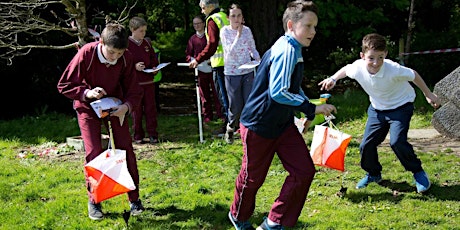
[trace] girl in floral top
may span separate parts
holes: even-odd
[[[239,126],[239,121],[241,112],[245,104],[251,90],[254,77],[254,69],[239,69],[240,66],[253,60],[260,61],[260,56],[256,48],[254,39],[251,31],[249,27],[243,25],[244,21],[243,15],[240,6],[236,4],[232,4],[229,9],[229,17],[230,25],[224,26],[220,32],[221,41],[224,49],[224,58],[225,62],[224,66],[225,82],[227,90],[229,104],[228,113],[228,120],[227,129],[225,135],[225,139],[229,144],[233,143],[233,134]]]

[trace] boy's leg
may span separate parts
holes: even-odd
[[[370,105],[367,112],[368,113],[368,117],[364,134],[363,139],[360,145],[361,167],[372,176],[380,176],[382,169],[381,165],[378,158],[377,147],[385,138],[388,132],[389,128],[388,121],[386,121],[384,116],[382,116]]]
[[[111,117],[111,124],[113,132],[115,147],[117,149],[126,150],[126,157],[127,167],[130,174],[136,187],[136,189],[128,192],[129,201],[133,202],[139,200],[139,176],[136,157],[134,151],[132,144],[129,130],[128,119],[125,119],[123,124],[124,125],[120,126],[119,117]]]
[[[387,114],[390,120],[390,145],[393,150],[403,166],[404,166],[406,170],[416,173],[423,170],[421,164],[422,164],[420,160],[415,153],[411,144],[407,141],[407,137],[409,129],[410,121],[413,114],[414,107],[412,103],[401,106],[401,107],[393,111]]]
[[[160,82],[156,82],[154,83],[155,85],[155,102],[157,113],[160,113],[161,110],[159,98],[160,98],[160,93],[159,95],[160,89],[160,85],[159,87]]]
[[[153,84],[143,85],[144,89],[144,110],[146,122],[146,130],[150,138],[151,137],[158,138],[157,125],[158,127],[157,118],[156,102],[155,97],[155,85]]]
[[[240,171],[235,183],[234,198],[230,208],[230,213],[239,221],[247,221],[251,216],[255,208],[256,193],[262,185],[265,179],[274,155],[274,144],[276,144],[276,139],[267,139],[259,136],[242,125],[240,125],[240,130],[243,147],[243,157]]]
[[[276,150],[281,161],[288,174],[282,187],[279,195],[272,206],[272,207],[268,216],[269,219],[284,226],[293,227],[296,223],[303,207],[310,187],[316,171],[308,149],[302,136],[294,125],[291,125],[278,139],[278,148]]]
[[[77,112],[78,122],[80,129],[82,139],[84,144],[85,150],[85,164],[89,162],[98,156],[104,151],[101,145],[102,138],[101,137],[101,127],[102,121],[95,115],[90,117],[90,111],[86,112]],[[85,178],[87,189],[88,198],[91,203],[95,203],[90,192],[91,190],[91,185],[85,170]]]
[[[145,135],[142,123],[144,111],[145,100],[145,96],[143,96],[142,96],[140,104],[137,110],[133,111],[132,112],[133,128],[132,126],[133,132],[133,137],[135,141],[142,141],[142,140],[145,136]],[[144,86],[141,86],[141,87],[143,91],[143,95],[144,95]]]

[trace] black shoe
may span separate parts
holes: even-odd
[[[217,136],[220,137],[224,136],[224,135],[226,132],[226,125],[224,125],[224,126],[218,129],[213,131],[212,134]]]
[[[145,209],[142,204],[141,200],[136,201],[132,202],[130,204],[130,211],[132,216],[136,216],[142,213]]]
[[[89,202],[88,205],[88,214],[90,219],[95,220],[99,220],[103,219],[103,216],[102,207],[100,203],[96,204]]]
[[[140,140],[134,140],[134,143],[139,144],[143,144],[144,142],[142,139]]]
[[[234,132],[230,130],[227,129],[227,130],[224,136],[225,140],[227,144],[233,144],[234,140]]]
[[[155,144],[159,143],[159,141],[157,137],[151,136],[149,138],[150,144]]]

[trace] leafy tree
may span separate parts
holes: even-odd
[[[55,90],[55,83],[70,59],[75,53],[77,47],[93,40],[90,29],[100,33],[107,20],[114,19],[126,24],[126,19],[136,15],[144,17],[149,23],[147,34],[162,52],[162,60],[175,61],[182,61],[187,38],[194,33],[191,23],[193,16],[202,15],[197,0],[99,0],[95,1],[77,0],[0,0],[0,59],[6,60],[0,63],[0,68],[3,78],[0,97],[7,98],[11,95],[8,90],[14,87],[20,87],[32,97],[26,103],[33,103],[35,107],[61,108],[63,103]],[[406,52],[460,47],[460,0],[397,0],[375,1],[347,0],[315,0],[319,8],[319,22],[315,39],[312,44],[304,54],[309,95],[320,93],[314,81],[333,73],[340,67],[359,57],[361,39],[366,33],[377,32],[386,36],[389,41],[389,58],[397,59],[402,48]],[[227,11],[230,3],[237,3],[242,6],[246,24],[250,27],[254,35],[258,51],[263,54],[284,31],[281,23],[282,15],[289,0],[220,0],[221,9]],[[458,53],[448,53],[406,56],[405,64],[421,73],[429,85],[433,85],[458,66]],[[16,106],[19,102],[7,101],[5,107]],[[408,20],[412,9],[412,22]],[[12,111],[20,111],[27,108],[20,108]],[[17,78],[17,74],[27,78]],[[407,44],[403,48],[399,44]]]

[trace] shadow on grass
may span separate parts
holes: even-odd
[[[148,226],[149,229],[216,229],[214,230],[223,229],[228,229],[232,227],[231,223],[228,219],[229,205],[216,204],[218,205],[201,206],[191,210],[186,210],[180,209],[174,206],[170,206],[162,209],[155,209],[147,207],[145,211],[140,215],[135,217],[131,216],[128,223],[128,229],[144,229]],[[122,217],[123,213],[107,213],[104,218],[123,221],[123,225],[125,223]],[[255,214],[250,218],[255,224],[261,222],[265,214]]]
[[[357,190],[353,191],[349,191],[344,197],[351,201],[355,203],[359,203],[363,201],[373,202],[385,200],[390,202],[397,203],[404,199],[409,193],[416,193],[415,185],[411,185],[406,182],[395,182],[388,180],[383,180],[378,184],[381,186],[389,189],[390,192],[375,193],[375,194],[366,193],[365,189]],[[459,193],[460,195],[460,185],[456,184],[449,186],[440,186],[436,184],[432,184],[430,188],[427,192],[422,193],[418,198],[425,200],[433,197],[439,200],[448,201],[460,201]]]

